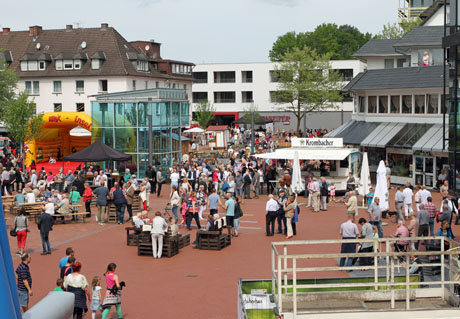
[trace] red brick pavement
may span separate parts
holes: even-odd
[[[122,310],[125,318],[179,318],[183,316],[190,318],[236,318],[237,282],[238,278],[251,279],[266,279],[271,277],[270,241],[285,241],[284,235],[269,237],[264,236],[266,195],[258,199],[246,200],[243,206],[245,215],[242,219],[241,227],[252,227],[261,229],[242,229],[240,237],[232,239],[232,245],[221,251],[199,251],[189,246],[181,250],[179,254],[171,258],[155,259],[148,257],[138,257],[136,247],[126,247],[125,225],[107,224],[101,227],[93,219],[88,223],[55,225],[50,237],[52,248],[52,256],[40,256],[41,241],[35,224],[31,223],[31,232],[28,236],[26,250],[33,253],[31,267],[34,294],[31,298],[32,305],[42,298],[54,288],[54,284],[59,274],[58,260],[65,255],[65,248],[69,246],[74,248],[77,260],[83,264],[82,271],[89,281],[96,275],[102,276],[108,263],[115,262],[118,266],[117,272],[121,280],[126,281],[127,286],[123,296]],[[343,204],[331,203],[327,212],[314,213],[308,208],[302,207],[295,240],[320,239],[337,239],[340,225],[345,219],[345,208]],[[167,202],[169,187],[164,187],[164,194],[161,198],[151,195],[151,203],[154,210],[163,208]],[[347,273],[340,271],[334,271],[321,276],[346,277]],[[390,223],[383,229],[386,236],[394,232],[395,225]],[[319,246],[312,246],[307,249],[300,247],[292,252],[305,252],[317,250]],[[339,250],[339,246],[329,246],[322,252],[334,252]],[[10,244],[13,254],[16,250],[16,240],[10,237]],[[368,218],[365,210],[360,210],[359,216]],[[460,226],[454,226],[454,233],[460,233]],[[15,267],[19,262],[19,257],[13,256]],[[315,262],[319,265],[329,265],[333,262]],[[191,233],[192,242],[195,237],[194,229]],[[113,310],[111,319],[117,317]],[[434,197],[439,200],[439,194],[435,193]],[[315,273],[311,273],[310,277],[316,277]],[[7,222],[11,226],[12,218]],[[306,201],[300,197],[300,202]],[[436,200],[436,206],[441,202]],[[187,232],[181,228],[180,232]]]

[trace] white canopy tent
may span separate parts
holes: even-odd
[[[201,133],[205,131],[205,130],[198,127],[196,127],[186,130],[184,130],[183,133]]]
[[[296,151],[298,154],[298,160],[343,160],[349,156],[353,149],[345,148],[327,148],[321,149],[283,148],[284,149],[279,149],[274,152],[270,153],[256,154],[256,157],[260,158],[269,159],[286,159],[290,160],[294,159]]]

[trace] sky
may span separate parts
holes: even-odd
[[[46,29],[60,29],[70,24],[84,28],[99,27],[101,23],[107,23],[123,35],[128,41],[139,40],[153,40],[162,43],[161,54],[163,58],[199,63],[268,62],[268,53],[277,37],[291,31],[302,32],[313,31],[317,25],[324,23],[348,24],[356,27],[362,32],[378,33],[387,22],[396,22],[397,16],[398,0],[235,0],[80,0],[76,2],[49,0],[27,1],[8,1],[2,4],[0,15],[0,27],[8,27],[13,30],[27,30],[29,26],[39,25]]]

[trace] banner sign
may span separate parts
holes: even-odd
[[[343,147],[343,139],[341,138],[292,138],[291,141],[291,146],[294,147],[300,147],[321,148],[339,148]]]
[[[271,302],[270,297],[269,295],[255,295],[243,294],[242,297],[245,310],[246,309],[272,309],[277,306],[276,305],[275,303]]]

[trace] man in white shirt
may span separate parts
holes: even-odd
[[[171,183],[171,187],[174,186],[178,187],[179,178],[179,174],[176,169],[173,169],[173,171],[170,176]]]
[[[266,236],[274,236],[275,220],[277,216],[277,212],[279,207],[278,203],[274,198],[273,194],[269,194],[269,199],[266,204]]]
[[[412,207],[413,199],[413,192],[411,188],[409,187],[405,187],[403,191],[404,199],[404,213],[407,221],[409,214],[409,213],[413,211]]]
[[[423,185],[419,195],[420,195],[421,204],[426,204],[427,202],[428,197],[432,197],[430,192],[427,189],[426,185]]]
[[[53,216],[55,212],[54,207],[54,205],[51,198],[50,199],[49,197],[48,202],[45,206],[45,213],[49,214],[49,215]]]

